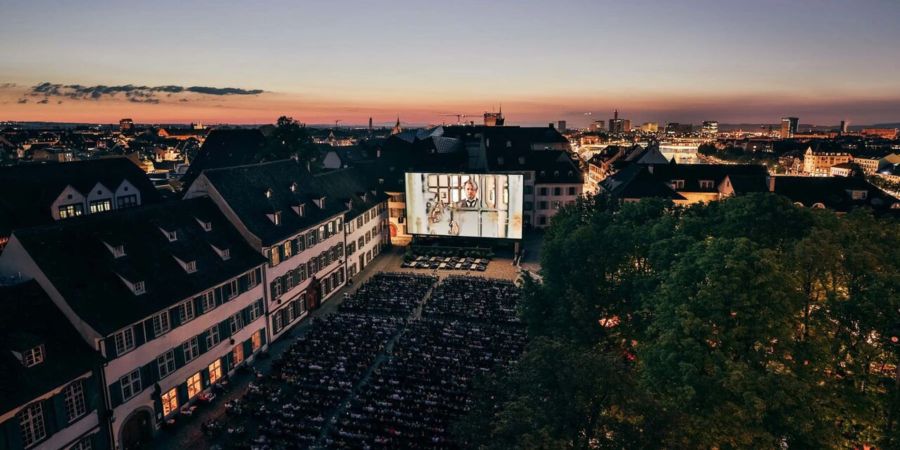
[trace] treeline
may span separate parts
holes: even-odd
[[[798,208],[782,197],[760,194],[683,208],[655,200],[619,205],[604,198],[587,199],[558,213],[546,234],[542,254],[542,284],[526,280],[524,313],[531,339],[525,356],[510,373],[481,381],[474,411],[455,427],[459,439],[472,448],[489,449],[682,449],[813,449],[877,447],[883,449],[900,447],[900,405],[897,337],[900,332],[900,224],[859,211],[841,217],[829,211]]]

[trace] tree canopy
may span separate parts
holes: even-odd
[[[290,117],[280,116],[277,121],[275,126],[266,137],[266,143],[257,159],[264,161],[269,161],[297,157],[299,161],[309,163],[311,168],[315,168],[317,161],[317,150],[305,126]]]
[[[619,448],[751,449],[762,448],[900,448],[900,345],[892,341],[900,332],[900,223],[875,217],[863,210],[840,216],[830,211],[799,208],[786,199],[770,194],[757,194],[682,208],[660,200],[620,204],[602,197],[585,199],[557,214],[545,236],[542,252],[542,283],[526,280],[524,313],[531,340],[525,355],[511,372],[480,381],[477,405],[457,427],[460,439],[473,448],[580,449]]]

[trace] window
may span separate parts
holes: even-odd
[[[292,245],[291,241],[285,241],[283,245],[283,249],[284,259],[290,258],[292,255]]]
[[[540,210],[544,210],[548,209],[548,202],[546,201],[540,201],[539,204],[539,208]]]
[[[544,187],[540,187],[542,188],[539,188],[539,195],[546,196],[548,193],[548,188]]]
[[[255,352],[260,349],[260,348],[262,344],[261,331],[256,331],[251,337],[252,351]]]
[[[274,280],[271,284],[271,289],[272,297],[276,299],[281,296],[283,292],[282,285],[282,279],[279,277]]]
[[[568,195],[576,195],[576,188],[574,187],[568,187]]]
[[[27,367],[32,367],[43,362],[44,358],[44,345],[39,345],[25,351],[23,358],[23,364]]]
[[[207,350],[211,349],[221,341],[218,325],[214,325],[208,329],[207,328],[206,335],[206,342]]]
[[[523,193],[527,195],[532,195],[533,193],[533,186],[529,185],[527,185],[523,187]]]
[[[277,211],[269,215],[270,220],[272,221],[274,225],[279,226],[277,225],[281,225],[281,211]]]
[[[208,367],[210,385],[211,384],[215,383],[222,378],[222,371],[221,362],[218,358],[214,361]]]
[[[86,408],[84,394],[83,384],[80,380],[71,384],[65,389],[64,396],[64,400],[67,418],[69,422],[73,421],[84,415],[86,412]]]
[[[243,327],[243,323],[241,313],[237,313],[231,316],[229,321],[230,331],[232,335],[238,331]]]
[[[186,323],[195,318],[195,309],[193,300],[188,300],[180,305],[179,309],[180,321],[182,323]]]
[[[195,260],[191,260],[183,263],[183,267],[187,274],[188,273],[195,273],[197,270],[196,262]]]
[[[174,412],[178,410],[177,388],[172,388],[161,396],[162,405],[163,411],[163,415],[167,416]]]
[[[685,181],[683,180],[672,180],[672,187],[677,190],[680,189],[684,189]]]
[[[168,230],[161,228],[160,229],[161,231],[170,243],[171,242],[177,241],[178,237],[177,234],[177,230]]]
[[[92,444],[91,437],[89,436],[78,441],[67,450],[92,450]]]
[[[189,399],[193,398],[203,390],[201,374],[202,373],[198,372],[193,375],[187,380],[188,396]]]
[[[280,252],[279,247],[273,247],[267,250],[269,258],[269,263],[270,267],[274,267],[280,264],[281,259],[280,256]]]
[[[185,363],[189,362],[195,358],[199,355],[199,345],[198,338],[195,336],[182,344],[182,349],[184,356]]]
[[[274,333],[278,333],[283,327],[284,326],[282,316],[280,313],[276,313],[273,317],[273,331]]]
[[[127,401],[139,393],[142,389],[140,372],[140,368],[130,373],[119,379],[122,391],[122,397],[123,401]]]
[[[699,185],[701,189],[711,189],[713,186],[713,181],[711,180],[699,180]]]
[[[255,301],[249,308],[249,314],[250,318],[249,319],[251,322],[258,318],[262,315],[262,310],[260,301]]]
[[[83,215],[84,211],[83,204],[75,204],[63,205],[59,207],[59,215],[60,219],[65,219],[69,218]]]
[[[229,290],[229,294],[228,298],[231,299],[239,295],[239,287],[238,280],[236,279],[232,279],[228,284]]]
[[[170,330],[170,326],[169,315],[168,311],[164,311],[156,315],[151,318],[153,331],[155,336],[160,336],[164,334]]]
[[[525,211],[531,211],[533,208],[533,202],[527,201],[523,203],[523,207]]]
[[[132,284],[132,289],[135,295],[140,295],[146,292],[145,284],[144,281],[137,281]]]
[[[42,440],[46,437],[45,423],[42,410],[42,406],[39,401],[24,408],[19,414],[19,421],[22,437],[23,444],[26,448],[34,445]]]
[[[547,221],[547,217],[542,215],[538,217],[538,221],[539,225],[546,225]]]
[[[89,207],[90,213],[97,213],[110,211],[112,208],[112,202],[108,198],[104,200],[98,200],[90,202]]]
[[[306,238],[307,248],[311,248],[312,247],[316,244],[317,240],[316,234],[315,231],[312,231],[308,233]]]
[[[258,285],[259,283],[258,275],[256,270],[253,270],[248,273],[248,289],[252,288]]]
[[[232,354],[232,358],[234,367],[242,362],[243,362],[244,358],[243,345],[239,344],[234,347]]]
[[[554,187],[553,190],[553,194],[554,196],[558,196],[561,195],[561,188],[559,187]]]
[[[114,337],[114,342],[116,350],[117,355],[121,355],[131,350],[135,347],[133,330],[130,327],[117,333]]]
[[[171,373],[176,369],[174,354],[174,350],[169,350],[169,351],[159,356],[156,361],[158,367],[159,379],[163,379]]]
[[[136,193],[132,195],[120,196],[117,199],[117,207],[118,209],[133,207],[138,205],[137,197]]]
[[[204,312],[207,312],[215,308],[215,300],[214,291],[211,290],[201,295],[202,303]]]

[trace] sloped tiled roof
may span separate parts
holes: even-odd
[[[197,198],[68,219],[45,226],[16,231],[14,235],[76,314],[98,332],[105,335],[241,274],[262,263],[266,259],[250,247],[213,203],[208,198]],[[196,260],[196,273],[188,274],[173,256],[190,255]],[[135,296],[120,277],[145,283],[146,293]],[[229,245],[230,259],[224,261],[210,246],[212,242]],[[105,244],[122,243],[126,255],[115,259]],[[160,228],[177,232],[176,242],[170,242]],[[212,223],[211,231],[204,230],[197,219]]]
[[[217,129],[210,132],[196,157],[191,163],[182,180],[185,187],[189,186],[199,175],[203,170],[249,164],[256,162],[259,153],[265,145],[265,138],[259,129]]]

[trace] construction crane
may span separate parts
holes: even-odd
[[[462,118],[471,117],[481,117],[481,116],[477,114],[456,113],[453,113],[449,114],[440,114],[440,116],[455,117],[457,118],[457,124],[461,124],[462,122]]]
[[[338,129],[338,124],[343,121],[342,119],[338,119],[334,121],[335,123],[335,127],[333,128]]]

